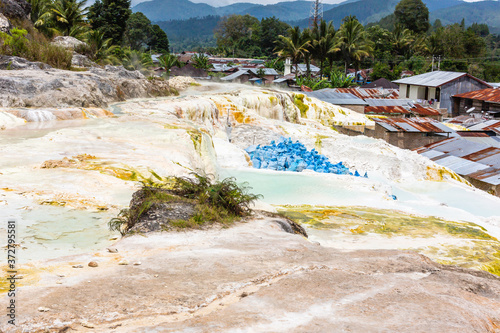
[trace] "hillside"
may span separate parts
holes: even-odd
[[[293,21],[307,19],[310,13],[311,7],[311,1],[292,1],[282,2],[270,5],[263,5],[248,3],[238,3],[226,6],[216,7],[201,3],[193,3],[187,0],[153,0],[138,4],[132,8],[133,12],[142,12],[152,21],[158,21],[181,20],[198,17],[204,17],[210,15],[217,15],[222,16],[234,14],[241,14],[239,15],[249,14],[260,19],[274,16],[283,21]],[[324,4],[324,10],[329,10],[337,5]]]
[[[334,22],[334,26],[339,27],[343,18],[349,15],[355,15],[362,24],[366,24],[371,22],[375,22],[394,12],[395,7],[400,0],[361,0],[354,2],[341,4],[338,6],[324,12],[323,16],[325,20]],[[423,0],[429,9],[430,12],[446,8],[463,4],[464,2],[460,0]],[[299,26],[304,27],[308,25],[308,19],[303,19],[303,20],[296,22]]]
[[[311,1],[295,1],[291,2],[282,2],[275,4],[262,6],[261,4],[236,13],[239,14],[249,14],[259,19],[275,16],[277,18],[283,21],[294,21],[304,19],[308,17],[311,11]],[[335,7],[335,5],[328,4],[324,4],[324,9],[325,11]]]
[[[185,20],[174,20],[157,22],[161,29],[167,33],[169,39],[171,51],[193,49],[197,46],[202,46],[206,47],[215,46],[216,44],[213,32],[221,17],[212,15],[200,18],[192,18]]]
[[[476,22],[486,24],[490,27],[496,28],[500,28],[500,2],[496,1],[480,1],[482,2],[469,3],[465,3],[448,8],[436,10],[430,14],[430,18],[431,22],[439,18],[443,25],[454,23],[460,23],[463,17],[465,20],[465,24],[469,25]]]
[[[187,0],[154,0],[141,3],[131,9],[134,12],[142,12],[152,21],[158,21],[179,20],[188,19],[194,17],[203,17],[209,15],[217,15],[215,8],[209,5],[201,3],[193,3]]]

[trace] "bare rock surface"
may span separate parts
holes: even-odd
[[[29,20],[31,12],[31,4],[24,0],[0,0],[0,13],[3,13],[7,17],[11,19],[16,19]]]
[[[9,33],[12,28],[12,24],[10,22],[7,17],[5,17],[1,12],[0,15],[0,32]]]
[[[343,251],[319,246],[298,235],[283,232],[281,226],[268,216],[258,215],[252,219],[229,228],[139,235],[124,238],[114,245],[120,251],[112,254],[107,251],[58,259],[37,264],[39,279],[35,285],[22,287],[16,299],[23,309],[18,314],[18,331],[86,331],[90,327],[96,332],[468,332],[500,332],[500,278],[487,273],[436,264],[424,256],[411,252],[383,250]],[[99,267],[73,270],[71,265],[83,264],[99,256]],[[3,321],[0,331],[15,332]],[[135,262],[140,261],[142,265],[119,265],[120,261]],[[0,306],[5,307],[7,300],[3,297]],[[40,306],[51,311],[39,312]]]
[[[81,41],[76,38],[69,36],[58,36],[56,37],[55,37],[52,43],[55,45],[60,46],[65,48],[74,49],[79,46],[83,46],[87,44]]]
[[[26,69],[14,71],[10,70],[0,70],[0,94],[2,98],[0,107],[104,107],[109,103],[132,98],[167,96],[175,92],[166,80],[148,80],[139,71],[128,71],[122,67],[110,66],[103,68],[93,68],[88,71],[77,72],[54,69],[47,69],[43,66],[37,67],[27,62]],[[0,61],[0,68],[6,68],[7,64],[11,69],[14,63],[16,68],[23,68],[19,59],[12,57],[3,57]]]

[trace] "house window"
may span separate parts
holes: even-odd
[[[440,87],[436,88],[436,94],[435,92],[436,101],[439,102],[440,102],[440,88],[438,88]]]
[[[406,98],[409,98],[410,92],[410,87],[408,84],[406,87]]]

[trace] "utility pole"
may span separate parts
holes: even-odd
[[[432,63],[431,72],[435,71],[434,70],[434,55],[432,55]]]
[[[310,27],[311,29],[318,25],[319,21],[323,18],[323,7],[322,0],[314,0],[311,10],[310,19]]]

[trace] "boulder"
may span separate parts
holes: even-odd
[[[87,44],[73,37],[69,36],[59,36],[55,38],[54,39],[52,43],[52,44],[66,48],[70,49],[74,49],[79,46],[83,46],[87,45]]]
[[[75,67],[92,67],[97,66],[97,64],[91,61],[88,57],[75,52],[74,51],[72,58],[72,66]]]
[[[14,19],[29,20],[31,12],[31,5],[27,1],[23,0],[0,0],[0,13],[3,13],[6,17],[10,19]]]
[[[10,22],[6,16],[1,13],[0,14],[0,32],[9,33],[12,28],[12,26]]]
[[[49,69],[53,68],[49,65],[41,62],[32,62],[20,57],[12,56],[0,55],[0,70],[12,70],[29,69],[36,70],[45,69]]]

